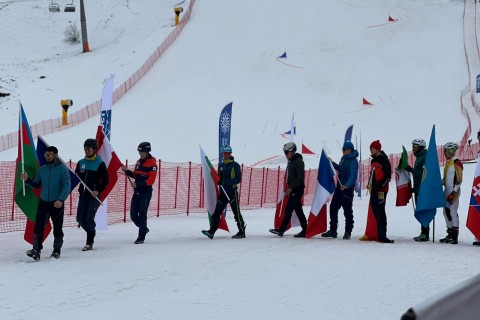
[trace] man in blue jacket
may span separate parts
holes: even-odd
[[[354,188],[358,172],[358,151],[354,149],[353,143],[349,141],[346,141],[343,146],[342,150],[343,154],[339,164],[332,162],[334,167],[338,172],[338,179],[337,184],[330,206],[330,230],[329,230],[321,235],[322,237],[331,238],[337,238],[338,216],[338,210],[342,207],[344,211],[345,221],[345,231],[343,239],[347,240],[351,238],[351,234],[354,226],[353,209]]]
[[[59,259],[64,235],[62,230],[64,218],[64,203],[70,192],[70,188],[71,184],[68,169],[63,163],[58,160],[58,149],[52,145],[46,148],[45,155],[46,163],[40,167],[37,175],[34,179],[30,179],[26,173],[22,173],[21,177],[27,186],[36,189],[41,188],[39,203],[37,208],[35,225],[34,230],[34,237],[33,248],[25,253],[30,257],[36,260],[40,259],[45,226],[50,218],[53,225],[53,233],[54,237],[52,257]]]

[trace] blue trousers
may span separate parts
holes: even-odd
[[[139,234],[138,232],[139,237],[145,237],[148,229],[147,226],[147,217],[148,209],[152,195],[152,188],[147,189],[140,192],[135,191],[133,197],[132,195],[131,204],[130,215],[131,219],[134,223],[139,229]]]

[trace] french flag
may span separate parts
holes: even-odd
[[[326,203],[335,190],[334,172],[325,151],[322,149],[319,165],[316,188],[308,220],[306,235],[306,238],[310,238],[327,230],[327,212]]]

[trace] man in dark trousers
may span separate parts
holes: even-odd
[[[81,251],[88,251],[93,249],[94,240],[96,233],[95,229],[96,225],[95,220],[95,215],[100,203],[99,197],[108,184],[109,180],[106,164],[97,153],[98,145],[96,139],[87,139],[84,143],[84,147],[85,157],[78,161],[75,172],[82,182],[79,188],[79,194],[80,194],[77,211],[77,221],[82,228],[86,231],[87,235],[86,244]]]
[[[234,157],[231,156],[232,150],[231,146],[225,145],[222,150],[223,161],[219,164],[218,171],[219,180],[218,183],[220,193],[216,205],[214,212],[211,217],[210,230],[203,230],[202,233],[209,238],[212,239],[219,226],[221,215],[229,202],[239,231],[231,238],[236,239],[246,238],[245,230],[246,226],[243,218],[241,214],[238,199],[237,185],[241,182],[242,176],[240,165],[234,161]]]
[[[377,203],[376,210],[373,210],[377,224],[377,228],[378,242],[387,243],[394,243],[394,241],[387,238],[387,219],[385,207],[386,207],[386,200],[392,173],[391,170],[391,165],[387,155],[383,151],[380,141],[376,140],[370,144],[372,176],[375,180],[377,187]],[[371,198],[373,195],[373,189],[371,192]]]
[[[292,216],[293,211],[295,211],[301,225],[302,231],[293,236],[297,238],[305,238],[307,226],[307,221],[302,206],[302,199],[304,192],[305,185],[304,181],[305,175],[305,167],[302,155],[296,152],[297,148],[295,142],[290,142],[284,145],[283,150],[288,161],[287,168],[287,188],[284,195],[289,197],[285,209],[285,216],[279,229],[269,229],[270,232],[279,236],[282,237],[287,228]]]
[[[417,204],[419,193],[420,188],[422,181],[426,159],[427,153],[426,144],[425,140],[421,139],[414,139],[412,142],[412,147],[413,153],[416,158],[413,169],[410,165],[405,169],[412,173],[413,179],[413,189],[415,201],[415,204]],[[413,239],[418,242],[422,242],[429,241],[429,232],[430,230],[429,225],[423,226],[422,224],[421,229],[421,234]]]
[[[322,237],[331,238],[337,238],[338,218],[338,210],[342,207],[344,211],[345,221],[345,232],[343,238],[345,240],[349,240],[354,226],[353,208],[354,188],[358,173],[358,162],[357,158],[359,154],[357,150],[355,150],[352,142],[345,141],[342,150],[343,154],[339,164],[332,162],[332,164],[338,172],[338,176],[337,185],[330,204],[330,229],[321,235]]]
[[[152,195],[153,185],[155,182],[157,174],[157,160],[150,154],[151,150],[151,144],[148,142],[143,142],[138,145],[137,149],[141,158],[136,163],[135,168],[133,172],[122,165],[121,169],[124,171],[126,175],[135,179],[131,184],[134,191],[131,201],[130,217],[139,230],[137,240],[133,243],[140,244],[144,243],[145,237],[149,230],[147,226],[147,217],[148,209]]]
[[[35,225],[34,230],[34,237],[33,248],[25,253],[30,257],[36,260],[40,259],[45,227],[49,219],[52,221],[54,238],[52,257],[59,259],[64,235],[62,230],[64,218],[64,203],[70,192],[70,188],[71,184],[68,169],[62,162],[58,160],[58,149],[52,145],[46,148],[45,155],[46,163],[40,167],[37,175],[34,179],[30,179],[26,173],[22,173],[21,177],[29,187],[36,189],[41,188],[39,203],[37,208]]]

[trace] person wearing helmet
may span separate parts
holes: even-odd
[[[77,162],[75,172],[82,182],[79,187],[79,197],[76,220],[82,228],[86,231],[87,235],[86,244],[81,251],[87,251],[92,250],[96,231],[95,215],[99,205],[99,196],[104,190],[108,184],[109,180],[106,164],[97,153],[98,144],[96,140],[91,138],[84,141],[84,147],[85,157]]]
[[[130,180],[131,187],[133,188],[133,193],[131,201],[130,214],[131,219],[138,228],[138,236],[134,243],[136,244],[140,244],[144,243],[146,235],[149,231],[147,224],[147,217],[148,209],[152,195],[153,189],[157,174],[157,160],[150,154],[151,150],[151,144],[148,142],[141,142],[137,147],[140,157],[140,159],[136,162],[134,171],[132,171],[123,165],[121,167],[127,176],[134,178],[134,182]]]
[[[351,141],[345,141],[342,148],[343,156],[338,164],[332,161],[332,164],[338,172],[338,176],[337,185],[330,204],[330,229],[321,235],[322,237],[329,238],[337,238],[338,218],[338,212],[340,208],[343,208],[345,219],[345,232],[343,238],[345,240],[349,240],[354,226],[353,208],[354,188],[358,173],[358,162],[357,158],[359,154]]]
[[[458,208],[459,206],[460,188],[463,176],[463,164],[455,155],[459,145],[453,142],[449,142],[444,145],[444,154],[446,158],[446,162],[444,168],[444,175],[442,180],[444,187],[444,192],[446,203],[444,210],[444,215],[447,227],[447,236],[439,241],[442,243],[458,244],[459,224]]]
[[[242,179],[242,172],[239,164],[235,161],[232,155],[232,147],[226,144],[222,149],[222,154],[223,160],[218,166],[218,184],[220,191],[214,212],[211,217],[210,228],[209,230],[202,230],[202,233],[209,238],[212,239],[219,226],[221,215],[229,202],[239,231],[231,237],[234,239],[239,239],[247,237],[245,233],[246,226],[240,210],[237,188]]]
[[[283,150],[288,161],[287,168],[286,189],[284,194],[288,199],[285,209],[285,215],[281,225],[278,229],[270,229],[269,232],[276,234],[281,237],[282,237],[287,228],[290,223],[293,211],[295,211],[302,228],[302,231],[293,236],[297,238],[305,238],[307,226],[307,221],[302,206],[302,198],[304,193],[305,183],[305,166],[302,155],[300,153],[296,153],[297,149],[295,142],[290,142],[284,145]]]
[[[377,225],[377,239],[369,239],[366,234],[359,239],[363,241],[374,240],[383,243],[394,243],[394,240],[387,239],[387,219],[385,207],[386,207],[386,200],[389,189],[389,183],[392,175],[390,162],[387,156],[382,149],[382,146],[379,140],[375,140],[370,145],[370,150],[372,159],[371,162],[371,168],[370,181],[368,187],[370,191],[370,203]]]
[[[425,140],[421,139],[414,139],[412,142],[412,150],[414,155],[416,159],[413,168],[409,165],[405,168],[413,175],[413,188],[415,203],[417,203],[420,187],[422,180],[426,158],[427,153],[426,144]],[[421,225],[421,234],[418,236],[413,238],[415,241],[420,242],[429,241],[429,232],[430,230],[429,225],[425,226]]]
[[[50,257],[58,259],[60,256],[64,234],[62,230],[64,218],[64,203],[71,191],[71,184],[69,171],[65,164],[58,159],[58,149],[54,146],[48,146],[45,151],[44,156],[46,161],[39,169],[36,176],[30,179],[26,172],[21,174],[21,178],[25,181],[25,185],[33,189],[37,189],[41,188],[38,205],[36,210],[33,243],[33,248],[26,252],[27,255],[35,260],[40,259],[40,255],[43,248],[44,233],[46,222],[51,219],[53,226],[53,233],[54,237],[53,246],[53,251]]]

